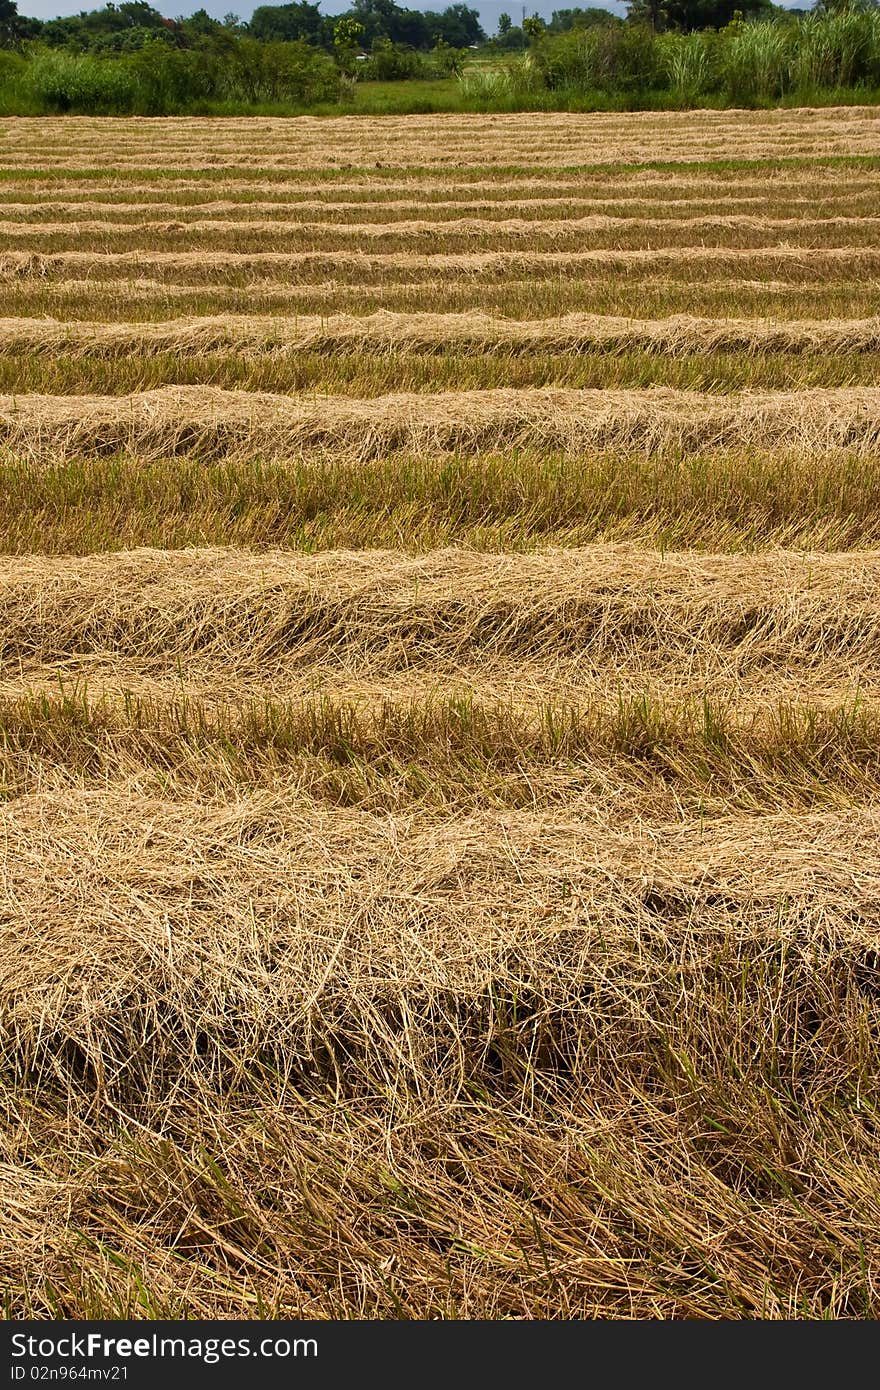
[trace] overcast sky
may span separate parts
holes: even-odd
[[[255,7],[254,3],[235,4],[235,0],[196,0],[189,4],[176,0],[150,0],[167,17],[175,18],[191,14],[202,7],[210,14],[219,19],[231,10],[243,19],[248,19]],[[18,0],[19,14],[44,19],[77,14],[81,11],[100,7],[100,0]],[[506,10],[518,23],[524,11],[521,0],[464,0],[479,12],[484,29],[490,35],[496,31],[499,14]],[[526,8],[527,14],[536,13],[549,20],[553,9],[570,7],[579,3],[585,7],[591,0],[552,0],[548,3],[540,3],[530,0]],[[413,0],[397,0],[402,6],[416,9],[442,11],[451,0],[426,0],[426,4]],[[323,13],[330,15],[340,13],[351,7],[351,0],[323,0],[321,7]],[[598,6],[620,15],[626,14],[626,6],[618,0],[593,0]]]

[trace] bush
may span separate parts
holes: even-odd
[[[213,102],[247,105],[275,104],[304,107],[337,99],[340,79],[332,58],[302,42],[261,44],[254,40],[233,41],[223,46],[208,45],[191,50],[171,48],[161,40],[152,40],[132,53],[107,58],[55,50],[33,50],[29,62],[20,60],[7,81],[14,82],[21,101],[38,111],[52,113],[164,115],[196,109]],[[0,69],[0,83],[7,84]]]
[[[737,103],[745,104],[781,97],[788,86],[792,56],[794,31],[789,26],[770,21],[745,24],[738,21],[728,26],[723,35],[723,83],[729,98]]]
[[[329,55],[314,49],[301,40],[290,43],[261,43],[252,39],[241,39],[232,46],[217,75],[217,96],[222,100],[243,102],[248,104],[285,103],[307,106],[321,101],[334,99],[338,93],[338,70]]]
[[[98,34],[89,53],[28,41],[20,52],[0,52],[0,113],[164,114],[261,108],[304,109],[323,103],[354,103],[358,78],[389,82],[458,76],[462,98],[479,109],[594,108],[693,106],[707,101],[750,106],[792,96],[810,102],[842,88],[868,90],[880,87],[880,7],[858,3],[797,18],[777,17],[745,22],[740,16],[721,30],[657,33],[638,22],[604,22],[536,36],[528,53],[474,65],[470,53],[440,41],[430,55],[383,37],[375,39],[368,61],[355,62],[362,26],[350,16],[335,21],[336,58],[304,41],[262,41],[204,18],[197,30],[171,24],[137,0],[129,0],[119,9],[137,19],[155,14],[159,28],[142,23]],[[56,22],[72,44],[90,17],[85,13],[75,20]],[[317,7],[304,5],[310,17]]]
[[[543,80],[537,67],[528,54],[521,58],[510,59],[487,65],[475,65],[463,69],[458,79],[464,99],[491,107],[497,105],[501,109],[534,99],[544,88]]]
[[[544,83],[552,91],[576,93],[598,92],[629,97],[668,89],[679,104],[694,105],[714,94],[730,103],[749,105],[777,100],[794,91],[806,94],[880,84],[880,9],[875,5],[861,7],[856,4],[791,20],[781,17],[745,22],[740,16],[722,30],[669,31],[659,36],[646,26],[631,23],[574,29],[544,36],[534,47],[535,60]]]
[[[557,36],[547,36],[535,46],[535,60],[546,84],[551,90],[595,91],[629,93],[651,90],[662,84],[665,76],[657,38],[648,27],[636,24],[625,24],[573,29]]]
[[[22,80],[27,66],[24,58],[15,52],[0,49],[0,114],[30,114],[34,108],[24,95],[22,88]]]
[[[53,113],[76,112],[84,114],[122,114],[136,110],[137,85],[133,76],[122,62],[110,60],[104,60],[87,55],[77,55],[58,50],[42,50],[31,58],[20,78],[21,90],[44,110]]]
[[[441,38],[431,51],[427,68],[428,75],[440,78],[462,75],[465,62],[470,55],[468,50],[453,47],[446,43]]]
[[[662,68],[671,91],[685,105],[691,105],[713,89],[717,82],[718,48],[717,36],[710,31],[704,32],[693,31],[688,33],[670,32],[661,36],[658,41],[658,52]]]
[[[159,115],[183,111],[200,102],[209,100],[215,95],[218,84],[218,64],[211,53],[203,51],[170,50],[162,43],[151,43],[125,59],[127,69],[134,80],[136,92],[135,110],[140,114]]]
[[[819,89],[852,86],[865,81],[875,84],[880,81],[880,10],[849,8],[838,11],[808,14],[798,26],[797,45],[792,67],[793,84],[798,90],[813,91]]]
[[[18,83],[26,68],[26,61],[20,54],[0,48],[0,90]]]
[[[388,38],[373,41],[370,57],[368,61],[359,65],[359,76],[364,80],[392,81],[412,79],[421,75],[422,62],[418,53],[403,45],[392,43]]]

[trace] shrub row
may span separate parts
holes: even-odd
[[[528,53],[487,63],[466,63],[463,52],[440,45],[428,56],[381,39],[364,60],[347,66],[306,42],[260,42],[245,35],[195,49],[175,48],[158,39],[130,52],[101,55],[27,44],[18,52],[0,51],[0,113],[167,114],[208,110],[219,103],[245,110],[265,106],[304,108],[350,99],[354,78],[386,82],[459,75],[458,99],[464,106],[500,109],[619,103],[626,105],[762,104],[788,98],[821,101],[823,93],[861,89],[869,100],[880,87],[880,7],[811,13],[799,19],[735,20],[720,30],[657,33],[641,24],[604,24],[536,35]]]

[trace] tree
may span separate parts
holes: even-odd
[[[774,10],[770,0],[629,0],[627,17],[631,21],[649,24],[655,31],[670,28],[686,31],[701,29],[720,29],[730,23],[737,11],[749,16],[762,14],[769,17]]]
[[[433,38],[442,38],[444,42],[455,48],[463,48],[480,44],[486,42],[486,35],[481,25],[478,12],[462,3],[457,3],[447,7],[442,13],[430,11],[425,12],[425,20]]]
[[[247,28],[251,36],[261,41],[294,41],[302,39],[316,46],[330,46],[332,42],[332,23],[321,15],[318,4],[313,4],[306,0],[295,0],[295,2],[281,5],[263,5],[256,7]]]
[[[408,45],[415,48],[428,49],[432,40],[432,32],[427,22],[427,18],[422,12],[399,7],[391,0],[355,0],[350,14],[363,26],[365,46],[371,46],[377,40],[386,39],[394,43]]]
[[[507,14],[500,16],[498,32],[492,43],[494,48],[506,53],[520,52],[529,46],[527,36],[519,26],[513,24]],[[509,20],[508,24],[502,27],[501,20]]]
[[[364,31],[362,24],[350,16],[343,16],[335,21],[333,28],[334,46],[341,48],[354,48],[358,46]]]
[[[0,0],[0,47],[8,48],[14,46],[18,41],[20,34],[20,23],[15,0]]]
[[[553,11],[547,32],[554,33],[566,32],[573,29],[591,28],[597,26],[621,23],[619,18],[607,10],[599,8],[589,7],[557,10]]]
[[[627,7],[627,17],[630,22],[646,24],[653,30],[659,32],[666,28],[668,18],[665,0],[629,0]]]
[[[66,47],[76,51],[113,52],[134,51],[154,39],[173,44],[180,25],[165,18],[145,0],[125,0],[120,4],[109,3],[102,8],[90,11],[83,11],[78,15],[49,21],[43,26],[40,37],[52,47]]]
[[[181,22],[186,34],[202,37],[213,35],[222,27],[219,21],[212,18],[205,9],[201,8],[191,16]]]
[[[363,26],[350,15],[345,15],[335,21],[333,28],[333,41],[337,62],[343,74],[348,78],[353,79],[357,68],[357,53],[361,43],[363,34]]]
[[[509,32],[512,27],[512,20],[510,14],[503,12],[499,15],[497,31],[498,36],[503,37]]]
[[[523,31],[532,42],[536,40],[545,32],[545,25],[543,20],[537,15],[527,16],[523,21],[522,26]]]

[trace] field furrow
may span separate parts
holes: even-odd
[[[805,354],[876,353],[880,348],[880,317],[850,321],[709,320],[680,316],[649,320],[571,314],[558,318],[510,321],[488,315],[379,313],[370,315],[297,316],[292,318],[229,315],[190,320],[184,317],[151,325],[96,322],[41,321],[28,318],[0,318],[0,354],[64,354],[114,358],[161,352],[184,357],[221,352],[258,356],[274,353],[314,352],[356,355],[380,351],[444,354],[450,350],[567,353],[597,350],[620,353],[638,350],[673,356],[723,352],[745,355],[763,351]]]
[[[494,116],[483,120],[451,114],[442,116],[443,139],[437,139],[437,117],[298,117],[295,140],[284,121],[270,118],[211,119],[198,122],[199,138],[194,142],[192,124],[185,119],[154,120],[73,118],[4,121],[0,124],[6,169],[81,170],[103,171],[157,169],[205,171],[221,175],[247,166],[281,170],[374,169],[378,163],[398,170],[467,167],[504,172],[516,167],[571,169],[587,165],[691,164],[699,161],[814,160],[878,156],[878,117],[876,108],[841,107],[810,111],[710,111],[579,115],[532,113]]]
[[[0,446],[9,454],[48,464],[81,454],[106,455],[125,451],[136,457],[194,456],[204,460],[297,459],[319,451],[339,460],[371,461],[397,451],[420,455],[486,451],[495,448],[573,453],[603,449],[698,452],[722,448],[795,447],[818,454],[831,449],[870,452],[880,443],[880,387],[714,395],[670,389],[615,391],[533,389],[392,394],[365,401],[346,397],[286,396],[203,387],[166,387],[125,397],[43,396],[0,397]]]
[[[773,551],[755,555],[664,553],[619,544],[495,556],[452,549],[415,556],[392,552],[253,553],[228,549],[127,551],[82,557],[34,557],[0,561],[0,659],[4,666],[96,655],[175,670],[177,659],[253,674],[282,664],[329,675],[333,669],[370,676],[401,665],[539,657],[672,668],[683,662],[756,664],[776,669],[854,655],[867,667],[880,669],[880,555],[874,550],[833,554]]]
[[[416,283],[438,275],[550,276],[595,269],[678,269],[690,276],[695,268],[707,264],[717,272],[748,270],[750,274],[794,267],[802,278],[820,279],[832,271],[876,275],[880,262],[880,250],[874,245],[794,246],[790,245],[746,246],[704,245],[698,237],[693,245],[672,245],[638,248],[600,248],[573,250],[522,250],[398,251],[376,252],[370,247],[353,248],[343,257],[340,250],[232,250],[215,248],[169,250],[147,247],[125,250],[89,250],[5,251],[0,258],[0,277],[13,283],[21,278],[38,279],[84,270],[106,277],[113,271],[122,279],[132,272],[173,275],[180,272],[203,282],[236,273],[253,278],[259,271],[299,277],[330,273],[353,284],[404,275]],[[177,245],[180,236],[175,232],[169,234]],[[487,236],[488,245],[495,242],[491,232]]]
[[[880,1102],[880,109],[397,117],[0,120],[0,1051],[2,1087],[0,1278],[12,1316],[376,1318],[876,1318],[880,1310],[880,1146],[870,1118]]]

